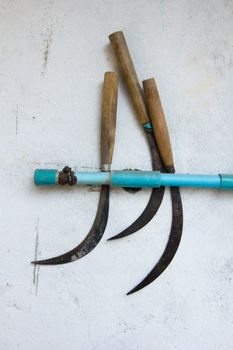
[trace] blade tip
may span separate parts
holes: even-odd
[[[126,295],[128,296],[134,293],[135,292],[137,291],[132,290],[128,292],[127,293]]]
[[[111,241],[116,239],[115,236],[113,236],[109,238],[108,237],[107,241]]]

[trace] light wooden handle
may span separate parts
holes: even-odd
[[[157,87],[154,78],[143,81],[144,93],[150,118],[150,119],[155,137],[164,165],[168,167],[173,166],[173,159],[171,146],[165,116],[162,107]]]
[[[102,103],[102,112],[101,135],[101,162],[104,170],[108,170],[112,162],[112,158],[114,145],[116,124],[117,101],[118,91],[118,83],[117,74],[113,72],[106,72],[104,77],[104,81]]]
[[[123,32],[119,31],[109,35],[109,39],[119,62],[122,72],[124,78],[131,96],[134,107],[136,111],[138,120],[142,125],[150,121],[149,119],[142,93],[137,76],[130,54],[127,45]]]

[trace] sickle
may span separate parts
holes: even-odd
[[[135,69],[125,40],[123,32],[119,31],[109,35],[109,39],[118,60],[125,81],[128,88],[139,123],[143,126],[151,152],[153,170],[158,170],[163,172],[163,168],[155,140],[154,139],[149,117],[145,104],[142,92],[140,87]],[[154,216],[160,207],[164,193],[164,187],[153,189],[148,203],[141,215],[127,228],[116,236],[110,238],[109,240],[111,240],[127,236],[137,231],[146,225]]]
[[[111,167],[115,135],[117,100],[117,88],[118,86],[116,73],[112,72],[105,73],[104,82],[102,104],[102,116],[101,139],[101,155],[102,171],[109,171]],[[109,208],[109,197],[110,187],[107,185],[102,185],[99,200],[98,208],[95,220],[91,229],[84,240],[76,247],[70,251],[57,257],[38,261],[33,261],[34,264],[49,265],[61,264],[75,261],[86,255],[92,250],[94,249],[101,239],[105,230],[107,224]]]
[[[174,173],[175,171],[171,147],[165,118],[156,84],[154,79],[148,79],[143,82],[144,91],[155,137],[165,166],[166,172],[170,173]],[[168,266],[174,257],[179,246],[182,234],[183,222],[183,214],[182,205],[179,188],[177,187],[170,187],[171,194],[172,206],[172,222],[169,239],[164,251],[161,257],[155,266],[147,276],[134,288],[126,294],[128,295],[140,290],[155,280]]]
[[[156,85],[144,81],[144,91],[147,101],[147,107],[150,115],[154,136],[157,143],[167,172],[175,172],[174,167],[171,148],[166,123]],[[182,204],[181,202],[179,190],[176,188],[171,190],[172,208],[172,225],[168,242],[163,254],[158,263],[147,277],[128,294],[130,294],[146,286],[158,277],[166,268],[172,260],[178,248],[182,234],[183,220]],[[109,36],[110,40],[122,69],[123,75],[125,79],[138,116],[139,120],[144,127],[149,120],[148,114],[146,119],[141,117],[146,115],[142,113],[146,108],[142,96],[139,84],[133,64],[124,36],[122,32],[116,32]],[[152,206],[153,200],[150,201],[141,216],[144,220],[137,226],[139,218],[133,223],[134,229],[133,231],[130,227],[111,239],[124,237],[136,231],[135,226],[136,228],[143,227],[145,223],[149,222],[155,214],[159,207],[157,198],[157,205]],[[147,213],[150,220],[146,221]],[[142,106],[140,111],[140,105]]]

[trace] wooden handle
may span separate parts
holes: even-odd
[[[154,78],[143,81],[143,85],[145,97],[149,114],[150,115],[150,119],[155,137],[164,165],[167,167],[173,166],[173,159],[171,146],[165,116],[162,107],[157,87]]]
[[[116,120],[117,104],[118,88],[118,83],[117,74],[113,72],[106,72],[104,77],[104,81],[102,103],[102,114],[101,137],[101,162],[104,170],[108,170],[112,162],[112,158],[114,145],[115,136]]]
[[[127,85],[129,92],[131,96],[134,107],[136,111],[138,120],[142,125],[149,122],[149,119],[142,93],[137,76],[126,42],[124,36],[123,32],[119,31],[109,35],[109,39],[116,55],[118,60],[121,67],[122,73]]]

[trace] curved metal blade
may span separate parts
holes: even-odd
[[[77,260],[83,257],[92,251],[97,245],[101,239],[104,233],[107,224],[109,209],[109,197],[110,187],[104,184],[101,188],[97,213],[92,227],[90,231],[82,242],[78,246],[66,253],[56,257],[48,259],[36,261],[32,261],[33,264],[47,265],[51,265],[62,264],[72,262]]]
[[[127,228],[118,234],[108,239],[109,240],[113,240],[125,237],[143,228],[146,224],[150,222],[157,212],[160,206],[163,199],[164,193],[164,186],[159,188],[155,188],[153,189],[148,203],[146,207],[140,216]],[[156,143],[153,136],[151,128],[150,130],[146,130],[147,140],[149,144],[150,149],[152,158],[152,166],[153,170],[163,171],[163,167],[160,158]]]
[[[178,187],[171,187],[172,209],[172,224],[170,233],[167,245],[161,257],[158,262],[148,275],[144,278],[142,282],[137,285],[137,286],[127,293],[127,295],[133,294],[151,283],[162,274],[164,270],[168,267],[175,255],[180,243],[182,234],[183,222],[183,213],[180,192]]]

